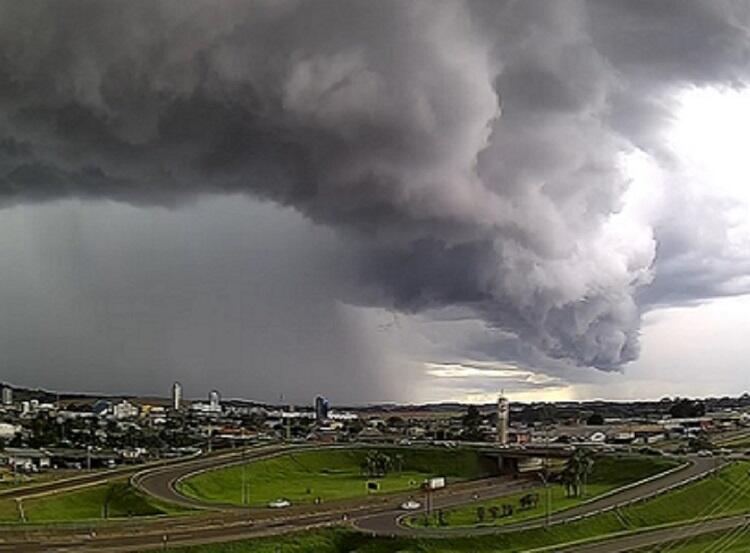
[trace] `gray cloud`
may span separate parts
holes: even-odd
[[[667,167],[675,162],[659,146],[658,134],[670,112],[670,94],[684,83],[737,83],[748,77],[747,7],[733,2],[591,2],[229,2],[173,2],[23,2],[0,7],[0,200],[7,205],[72,197],[109,199],[143,205],[175,205],[204,194],[243,193],[291,207],[317,223],[337,228],[358,263],[358,277],[335,285],[337,295],[348,302],[416,313],[452,308],[516,336],[544,356],[609,370],[638,356],[639,291],[652,280],[658,241],[664,236],[663,255],[676,250],[678,227],[644,221],[625,204],[629,181],[620,164],[622,155],[642,149]]]
[[[292,211],[225,196],[175,210],[136,209],[118,204],[97,204],[95,210],[75,200],[47,206],[25,206],[6,211],[0,223],[0,298],[0,360],[4,378],[18,384],[68,390],[166,394],[174,380],[180,380],[191,397],[202,396],[215,387],[226,397],[244,397],[268,401],[286,400],[307,403],[315,394],[324,393],[336,402],[405,398],[409,378],[389,379],[391,365],[366,341],[360,318],[338,304],[332,294],[336,282],[349,270],[346,250],[332,233],[309,223]]]

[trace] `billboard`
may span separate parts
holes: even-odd
[[[427,480],[425,484],[426,489],[433,490],[444,488],[446,485],[445,477],[435,477]]]

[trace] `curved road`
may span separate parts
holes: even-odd
[[[687,482],[701,477],[718,467],[717,462],[711,458],[694,458],[690,465],[662,476],[594,499],[581,505],[552,514],[550,518],[550,524],[557,524],[585,517],[662,493]],[[390,511],[361,518],[355,524],[357,528],[372,534],[435,537],[473,536],[508,532],[545,526],[545,518],[538,518],[519,523],[500,526],[489,526],[477,528],[415,529],[405,527],[400,524],[400,520],[406,516],[402,510],[395,509]],[[461,496],[457,497],[436,497],[433,503],[434,509],[443,509],[458,506],[472,501],[471,497]],[[494,496],[485,495],[478,499],[484,500]]]
[[[140,471],[131,477],[131,484],[142,491],[160,500],[186,507],[198,509],[217,510],[238,509],[237,505],[210,503],[185,496],[177,491],[176,486],[181,479],[205,471],[275,456],[292,451],[311,448],[308,446],[286,446],[276,444],[254,447],[233,451],[212,457],[200,457],[188,462]]]
[[[154,461],[146,464],[124,466],[112,469],[98,470],[55,480],[39,483],[34,483],[6,489],[0,491],[0,499],[15,499],[60,492],[77,488],[106,482],[113,479],[129,476],[140,471],[152,470],[167,465],[176,466],[194,459],[194,455],[174,459]]]
[[[25,528],[7,531],[0,535],[0,551],[28,552],[57,551],[130,551],[164,547],[164,543],[185,545],[229,541],[342,524],[347,519],[358,528],[374,534],[422,536],[458,536],[502,532],[543,525],[544,520],[536,520],[503,527],[472,529],[467,532],[413,530],[400,527],[396,522],[404,512],[396,508],[407,494],[317,506],[297,506],[282,511],[233,509],[218,511],[216,505],[209,505],[181,496],[173,486],[178,479],[194,472],[243,462],[243,452],[237,451],[214,457],[191,460],[175,466],[154,468],[136,475],[131,479],[139,488],[163,500],[175,500],[182,505],[213,508],[191,516],[141,519],[97,525],[94,531],[81,524],[55,528]],[[554,515],[553,523],[591,514],[660,492],[702,475],[714,468],[715,462],[710,459],[696,459],[693,465],[654,480]],[[532,485],[530,481],[496,478],[488,480],[455,485],[434,494],[434,508],[441,508],[471,502],[477,493],[483,499],[504,495]],[[244,459],[278,455],[285,450],[280,446],[266,446],[244,452]],[[590,553],[628,550],[614,548],[618,542],[610,541],[581,550]],[[739,522],[721,519],[714,524],[726,524],[721,528],[736,526]],[[669,529],[666,538],[656,533],[649,539],[670,539],[676,529]],[[639,541],[638,547],[648,543]]]

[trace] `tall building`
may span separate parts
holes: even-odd
[[[501,445],[508,445],[509,414],[509,400],[502,395],[500,395],[498,399],[497,408],[497,442]]]
[[[220,393],[216,390],[212,390],[209,394],[209,407],[211,411],[220,411],[221,407],[220,406],[221,400]]]
[[[182,385],[177,381],[173,383],[172,392],[172,407],[175,411],[180,410],[182,401]]]
[[[329,402],[325,397],[321,396],[317,396],[314,402],[315,418],[319,422],[328,418],[329,408]]]
[[[8,386],[2,387],[2,404],[6,406],[12,405],[13,401],[13,389]]]

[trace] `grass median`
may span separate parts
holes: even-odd
[[[710,552],[733,553],[747,553],[750,549],[750,527],[746,526],[741,526],[734,529],[726,531],[710,533],[690,538],[679,542],[669,549],[670,553],[703,553]],[[654,547],[641,549],[633,553],[646,553],[653,552]]]
[[[679,463],[669,458],[644,456],[603,456],[596,459],[583,494],[579,497],[569,497],[561,484],[551,484],[548,491],[540,485],[528,490],[485,501],[480,501],[443,511],[441,520],[436,513],[429,517],[420,514],[406,519],[406,525],[414,527],[464,527],[512,524],[544,516],[546,512],[547,491],[549,495],[550,513],[566,510],[615,489],[631,484],[656,475],[676,467]],[[522,507],[522,498],[530,494],[536,495],[539,501],[532,506]],[[506,506],[512,507],[512,515],[498,516]]]
[[[132,517],[166,515],[185,513],[185,509],[162,503],[139,492],[125,480],[121,480],[86,487],[74,490],[64,491],[23,499],[22,506],[27,523],[47,523],[126,518]],[[4,522],[23,522],[15,501],[7,500],[0,504],[0,519]]]
[[[284,454],[271,458],[202,473],[181,482],[178,489],[186,495],[211,502],[241,505],[243,501],[243,481],[246,487],[247,504],[258,507],[266,506],[268,502],[283,497],[295,503],[310,503],[319,498],[323,503],[334,500],[362,497],[368,494],[418,490],[424,480],[432,476],[444,476],[453,481],[467,480],[492,475],[495,469],[493,462],[470,450],[407,449],[403,448],[368,448],[334,449],[327,449]],[[395,461],[387,474],[375,477],[364,475],[362,467],[367,454],[377,450]],[[375,489],[368,490],[368,483]]]
[[[647,529],[657,525],[695,523],[713,518],[750,511],[750,462],[739,461],[725,467],[716,474],[656,497],[613,511],[604,512],[575,522],[506,533],[473,537],[437,538],[398,538],[372,537],[346,529],[323,530],[281,537],[174,549],[181,553],[299,553],[314,551],[318,553],[442,553],[494,553],[519,552],[548,547],[551,551],[564,544],[603,538]],[[693,539],[684,542],[675,541],[669,551],[688,553],[701,551],[697,540],[706,540],[703,547],[707,547],[722,537],[721,533]],[[735,541],[727,551],[736,552],[748,550],[747,533]]]

